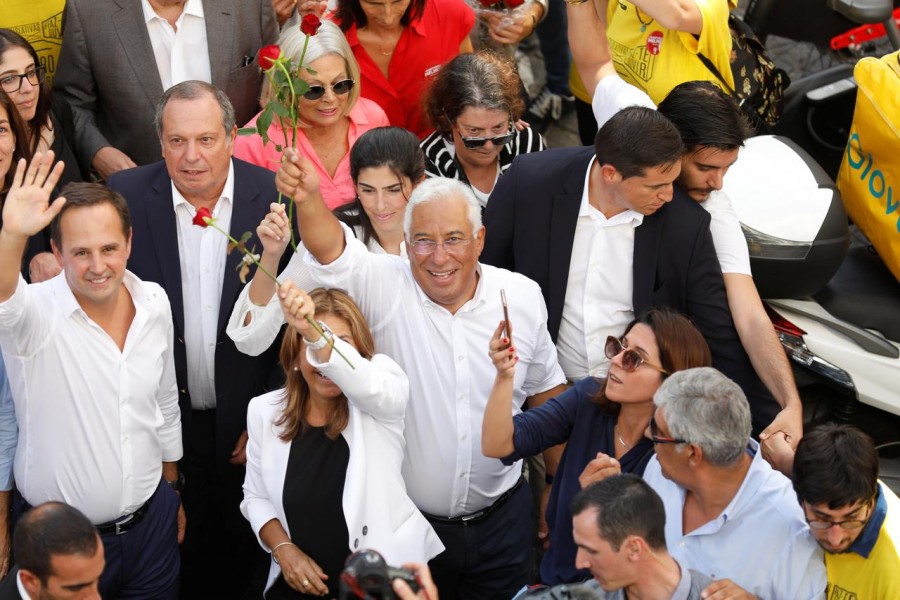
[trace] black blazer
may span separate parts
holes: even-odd
[[[110,178],[109,187],[124,196],[130,209],[133,229],[132,248],[127,267],[141,279],[158,283],[165,289],[172,307],[175,338],[175,364],[184,437],[190,429],[191,403],[188,391],[186,353],[184,342],[184,314],[176,222],[171,191],[171,183],[164,160],[156,163],[120,172]],[[250,399],[269,390],[272,371],[277,363],[279,341],[256,358],[240,352],[225,332],[227,323],[242,286],[235,269],[242,256],[235,250],[227,256],[218,316],[218,336],[215,356],[216,416],[216,463],[224,466],[240,434],[246,427],[246,411]],[[272,172],[234,158],[235,188],[230,233],[238,240],[246,230],[254,234],[246,246],[261,251],[262,245],[256,235],[256,228],[268,212],[270,203],[278,198]],[[280,268],[286,265],[292,250],[288,247]]]
[[[9,571],[7,575],[0,584],[0,600],[30,600],[27,598],[23,599],[19,593],[17,583],[17,575],[19,571],[19,567],[15,566],[9,569]]]
[[[710,215],[677,187],[672,201],[652,215],[645,216],[641,225],[635,229],[633,307],[637,315],[654,306],[667,306],[686,314],[704,335],[711,349],[714,365],[743,388],[750,401],[754,419],[754,432],[767,426],[780,408],[758,378],[741,344],[730,314],[721,271],[709,229]],[[485,211],[486,241],[480,261],[522,273],[541,285],[548,310],[548,329],[555,342],[558,335],[565,297],[575,229],[588,165],[595,152],[592,147],[566,148],[519,156],[494,188]]]

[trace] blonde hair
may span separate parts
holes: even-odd
[[[359,66],[345,37],[338,26],[327,20],[322,22],[316,35],[310,36],[304,60],[307,65],[327,55],[335,55],[343,59],[346,67],[348,77],[355,82],[340,116],[347,116],[351,111],[360,97],[360,71]],[[281,50],[282,55],[289,57],[292,63],[292,68],[297,68],[303,49],[306,37],[297,26],[291,26],[283,30],[277,42]],[[275,95],[269,80],[266,76],[263,83],[261,95],[261,105],[265,106]],[[298,119],[298,125],[304,125]],[[297,101],[299,107],[300,97]]]
[[[298,363],[302,352],[307,351],[301,336],[293,327],[288,327],[285,333],[280,352],[280,359],[286,378],[285,388],[286,404],[281,416],[274,424],[284,428],[279,437],[284,441],[291,441],[303,432],[307,426],[305,418],[309,408],[310,391],[309,386],[301,371],[294,368]],[[316,318],[328,314],[346,321],[349,326],[354,345],[361,356],[369,360],[375,353],[374,341],[367,323],[359,308],[348,294],[340,290],[317,288],[309,293],[316,307]],[[335,439],[348,424],[349,410],[347,398],[342,394],[334,403],[325,427],[325,433],[331,439]]]

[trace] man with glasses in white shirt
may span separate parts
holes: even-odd
[[[51,171],[54,154],[36,155],[26,172],[22,161],[3,207],[3,225],[0,231],[0,341],[14,397],[19,433],[14,467],[19,510],[51,500],[63,501],[81,510],[96,526],[105,547],[107,565],[99,585],[104,597],[130,597],[177,598],[179,564],[178,543],[183,535],[184,521],[179,498],[169,484],[178,480],[177,463],[182,454],[181,428],[173,358],[173,326],[167,295],[158,285],[140,280],[124,268],[132,246],[130,217],[123,198],[99,184],[70,184],[63,189],[64,197],[48,203],[63,166],[61,162]],[[64,272],[49,281],[27,286],[18,269],[27,238],[51,224],[52,249]]]
[[[405,217],[405,234],[410,258],[372,254],[329,212],[321,200],[313,166],[304,158],[290,151],[276,179],[278,188],[296,201],[298,219],[312,275],[320,286],[346,288],[365,314],[380,350],[397,360],[410,379],[411,397],[406,417],[406,448],[403,471],[408,493],[438,533],[447,550],[430,563],[443,598],[488,599],[509,597],[530,580],[531,541],[530,494],[521,477],[521,462],[507,467],[481,453],[481,429],[484,410],[496,373],[488,351],[490,339],[505,317],[500,293],[505,290],[511,329],[509,333],[521,362],[516,370],[514,411],[519,412],[527,400],[533,406],[562,391],[564,380],[546,325],[546,310],[538,286],[525,277],[478,263],[484,237],[479,204],[467,186],[457,181],[435,178],[420,184],[410,198]]]

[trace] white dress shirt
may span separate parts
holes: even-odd
[[[481,450],[481,432],[484,410],[497,372],[488,354],[489,341],[503,315],[499,290],[506,289],[514,341],[520,359],[515,374],[513,412],[518,414],[526,398],[564,383],[564,376],[558,365],[555,350],[546,327],[547,311],[538,285],[524,276],[486,265],[479,265],[479,278],[474,297],[453,314],[431,301],[416,283],[407,260],[398,256],[373,254],[344,226],[347,247],[337,260],[323,267],[308,252],[306,258],[318,286],[346,289],[363,310],[379,350],[397,361],[409,377],[411,394],[406,416],[407,449],[402,470],[410,497],[422,511],[442,517],[456,517],[484,509],[515,484],[521,473],[520,462],[506,468],[499,460],[484,457]]]
[[[713,190],[707,199],[699,203],[711,215],[710,229],[719,263],[723,273],[742,274],[752,276],[750,262],[748,245],[739,220],[726,193],[720,190]]]
[[[206,28],[202,0],[188,0],[174,27],[165,19],[157,15],[148,0],[142,0],[143,13],[159,73],[163,89],[166,90],[176,84],[189,80],[198,80],[211,83],[211,71]]]
[[[249,296],[250,282],[243,289],[236,302],[228,323],[226,331],[240,352],[253,356],[258,356],[272,345],[285,321],[277,293],[274,294],[266,306],[258,306],[251,301]],[[297,248],[286,267],[278,276],[280,282],[292,281],[301,289],[309,291],[317,287],[304,258],[306,250],[302,242],[297,242]],[[375,254],[387,254],[373,235],[367,245],[368,250]],[[355,235],[359,240],[364,238],[362,226],[353,229]],[[400,243],[400,257],[407,258],[405,242]],[[243,325],[248,313],[251,318],[250,323]]]
[[[713,579],[730,579],[749,592],[767,600],[803,600],[823,597],[826,586],[826,573],[822,551],[811,535],[790,480],[772,468],[763,458],[757,442],[750,440],[748,447],[754,454],[748,473],[734,498],[717,518],[687,534],[683,532],[683,512],[686,490],[663,476],[656,456],[650,459],[643,478],[663,499],[666,512],[666,538],[669,551],[680,563]]]
[[[184,338],[186,353],[188,387],[192,408],[204,410],[216,408],[215,371],[215,352],[218,335],[218,321],[226,260],[228,240],[222,233],[211,228],[203,228],[192,224],[197,211],[178,191],[173,182],[171,188],[176,219],[185,329]],[[230,231],[234,185],[234,171],[231,163],[223,192],[212,213],[218,227],[225,231]]]
[[[634,318],[633,303],[633,261],[635,228],[642,224],[643,215],[632,210],[627,210],[608,219],[589,202],[589,179],[591,168],[597,158],[592,158],[587,168],[583,194],[574,236],[565,298],[557,342],[560,364],[568,379],[575,380],[590,376],[604,377],[610,362],[605,356],[604,347],[607,336],[621,336],[627,324]]]
[[[0,305],[0,340],[14,399],[19,432],[15,461],[15,483],[28,503],[35,505],[51,500],[63,501],[81,510],[94,524],[105,523],[133,512],[148,500],[160,483],[162,462],[176,461],[182,457],[181,427],[173,357],[173,324],[167,295],[158,284],[142,281],[128,271],[123,279],[136,310],[122,350],[80,307],[63,274],[40,284],[27,285],[21,277],[14,295]]]

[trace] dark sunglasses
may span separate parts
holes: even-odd
[[[353,88],[355,84],[355,81],[351,79],[345,79],[330,85],[332,90],[335,95],[343,95],[349,93]],[[326,90],[326,86],[316,85],[311,85],[306,93],[303,94],[303,98],[313,101],[317,100],[323,97]]]
[[[689,443],[688,441],[680,438],[675,438],[667,436],[663,436],[659,435],[659,430],[655,420],[655,413],[651,418],[649,425],[650,435],[651,441],[655,444],[680,444]]]
[[[460,130],[460,138],[466,149],[474,149],[483,147],[488,141],[492,141],[493,145],[499,147],[504,146],[509,143],[514,139],[516,132],[512,131],[498,136],[490,137],[464,137]]]
[[[648,366],[668,376],[669,372],[660,366],[651,363],[647,361],[636,351],[625,346],[622,340],[614,336],[608,336],[605,345],[605,355],[608,359],[612,359],[622,352],[622,368],[627,372],[633,372],[642,365]]]

